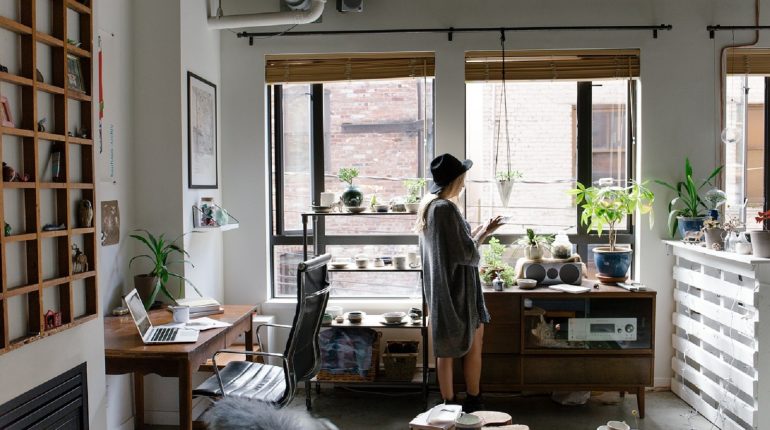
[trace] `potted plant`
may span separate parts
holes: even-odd
[[[722,190],[716,188],[712,188],[705,193],[703,199],[705,205],[708,211],[708,215],[714,220],[719,220],[719,206],[723,205],[727,201],[726,193]]]
[[[152,265],[151,271],[146,274],[141,274],[134,277],[135,288],[137,289],[146,309],[150,309],[160,291],[169,299],[174,300],[181,297],[183,290],[181,282],[187,282],[201,296],[200,291],[185,277],[169,270],[171,265],[188,263],[192,265],[185,257],[189,257],[188,253],[176,244],[178,238],[173,241],[166,240],[163,233],[156,237],[148,231],[142,229],[138,231],[145,235],[134,234],[130,236],[147,247],[147,253],[135,256],[129,261],[129,268],[136,260],[147,259]],[[180,285],[176,297],[166,288],[171,277],[180,280]]]
[[[609,246],[603,247],[595,247],[593,251],[599,279],[625,279],[632,260],[633,251],[629,248],[620,248],[616,246],[617,225],[638,209],[641,214],[650,213],[650,227],[653,223],[652,213],[654,198],[653,192],[646,188],[646,183],[633,182],[628,186],[596,186],[586,187],[578,182],[576,188],[570,191],[576,198],[576,204],[582,204],[581,224],[588,226],[588,231],[595,230],[600,237],[605,227],[608,231]]]
[[[353,185],[353,180],[359,175],[359,171],[356,167],[348,168],[342,167],[338,173],[338,178],[343,182],[347,183],[348,185],[347,189],[343,192],[341,197],[344,205],[348,207],[359,207],[363,202],[363,193],[359,190],[357,186]]]
[[[488,247],[482,250],[482,265],[480,268],[480,277],[483,284],[489,286],[495,278],[499,278],[504,281],[505,286],[512,286],[515,281],[515,272],[513,268],[503,260],[503,255],[507,247],[499,242],[499,238],[493,237],[489,241]]]
[[[417,212],[422,196],[423,190],[426,184],[426,180],[423,178],[418,178],[414,179],[408,179],[403,182],[407,190],[407,194],[404,205],[407,211],[411,213]]]
[[[758,214],[755,218],[756,221],[763,224],[763,230],[750,231],[752,254],[755,256],[763,258],[770,258],[770,231],[767,230],[767,225],[770,220],[770,210],[762,212],[758,212]]]
[[[720,222],[713,218],[709,217],[703,221],[703,231],[705,235],[706,244],[708,248],[716,250],[723,250],[724,246],[725,230]]]
[[[669,213],[668,221],[669,233],[673,239],[677,230],[684,239],[688,232],[699,232],[702,228],[705,215],[704,211],[707,207],[700,196],[700,190],[706,185],[721,171],[723,166],[720,166],[713,170],[709,176],[700,185],[696,185],[693,175],[692,167],[688,159],[686,159],[685,168],[685,179],[673,185],[663,181],[657,180],[655,182],[675,192],[676,196],[669,203],[668,207]]]
[[[525,251],[525,255],[527,259],[536,261],[542,259],[544,250],[549,248],[554,239],[553,235],[536,235],[533,230],[527,227],[526,231],[526,235],[520,238],[515,242],[519,245],[523,246]]]
[[[516,179],[522,178],[522,173],[516,170],[507,170],[498,172],[497,171],[496,178],[498,190],[503,206],[507,208],[512,188]]]

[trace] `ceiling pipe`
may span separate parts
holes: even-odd
[[[292,11],[274,12],[226,16],[209,16],[207,21],[209,28],[214,30],[233,29],[251,27],[273,26],[282,25],[297,25],[310,23],[315,21],[321,16],[325,6],[326,0],[311,0],[310,8],[300,11],[296,10]]]

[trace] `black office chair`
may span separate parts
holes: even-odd
[[[318,339],[319,331],[327,303],[330,289],[327,277],[327,264],[331,258],[331,254],[325,254],[299,264],[297,276],[297,307],[292,325],[268,324],[261,324],[256,328],[257,340],[260,350],[256,352],[228,350],[217,351],[212,358],[215,374],[193,390],[193,395],[212,397],[236,397],[261,401],[280,408],[285,406],[292,401],[298,383],[309,380],[316,375],[321,366]],[[264,352],[259,335],[260,329],[267,326],[290,329],[285,349],[283,354]],[[216,358],[220,353],[231,353],[281,358],[282,366],[245,361],[232,361],[221,370],[217,369]],[[310,410],[310,397],[308,393],[307,406]]]

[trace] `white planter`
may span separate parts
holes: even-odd
[[[542,259],[543,255],[543,247],[536,245],[530,245],[525,247],[525,255],[527,259],[532,260],[538,260]]]

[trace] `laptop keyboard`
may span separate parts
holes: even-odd
[[[176,328],[156,328],[153,333],[151,340],[153,342],[159,342],[170,341],[175,339],[178,329]]]

